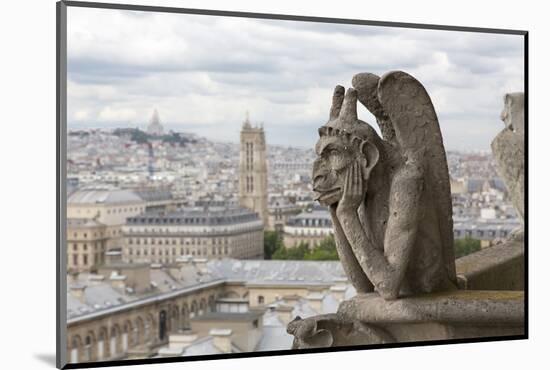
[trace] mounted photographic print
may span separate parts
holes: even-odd
[[[403,346],[527,338],[526,295],[526,144],[527,120],[526,62],[527,32],[352,20],[77,2],[58,2],[58,368],[71,368],[382,348]]]

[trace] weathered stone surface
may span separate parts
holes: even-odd
[[[292,349],[346,346],[356,345],[362,343],[377,344],[394,342],[396,340],[383,330],[372,326],[363,324],[355,320],[346,320],[337,314],[330,314],[326,315],[319,315],[314,317],[303,319],[298,317],[287,325],[287,332],[295,337]]]
[[[316,145],[317,158],[313,167],[313,184],[320,203],[328,206],[332,217],[338,254],[349,278],[359,294],[352,299],[342,302],[336,314],[315,316],[304,320],[297,318],[286,327],[295,338],[293,348],[305,348],[429,340],[436,340],[524,334],[524,291],[457,290],[453,240],[453,224],[448,169],[437,117],[428,94],[418,81],[404,72],[391,72],[381,77],[367,73],[356,75],[352,83],[355,88],[344,93],[344,87],[336,86],[328,123],[319,129],[320,138]],[[515,238],[499,248],[501,255],[495,256],[497,249],[486,250],[475,256],[459,261],[460,280],[465,287],[490,287],[496,289],[522,289],[514,280],[519,275],[518,260],[522,254],[522,244]],[[503,164],[513,160],[505,150],[519,151],[518,135],[523,129],[511,99],[508,105],[511,119],[503,113],[503,119],[510,120],[509,127],[494,140],[493,149],[502,154]],[[375,116],[382,132],[382,138],[366,123],[358,119],[356,108],[358,98]],[[515,161],[506,168],[517,177],[524,174]],[[513,184],[511,192],[519,192],[519,185]],[[509,281],[502,277],[496,275],[510,273]]]
[[[444,292],[425,294],[393,301],[386,301],[378,295],[373,293],[360,295],[341,303],[338,312],[343,318],[350,320],[356,320],[374,325],[395,324],[440,323],[447,325],[454,325],[463,324],[479,326],[523,326],[524,318],[524,291],[478,291],[459,290],[452,292]]]
[[[512,93],[505,95],[504,100],[505,105],[501,114],[501,118],[505,124],[505,128],[496,136],[491,145],[494,157],[497,163],[497,169],[499,174],[505,182],[507,188],[513,204],[523,222],[524,216],[524,197],[525,191],[524,172],[525,174],[524,165],[525,152],[524,143],[524,93]],[[521,235],[515,235],[515,239],[521,239]]]
[[[456,260],[456,267],[458,282],[461,289],[478,290],[524,290],[524,243],[521,241],[510,240],[503,243],[492,246],[463,257]]]
[[[350,280],[359,293],[376,291],[387,300],[422,293],[455,289],[456,276],[454,261],[452,212],[448,171],[438,120],[430,99],[423,86],[409,74],[398,71],[388,73],[381,78],[372,74],[359,74],[353,78],[354,89],[349,89],[344,97],[344,87],[336,86],[329,121],[319,129],[320,138],[316,146],[317,157],[313,167],[313,183],[320,203],[329,206],[332,216],[338,253]],[[384,136],[380,138],[373,128],[357,118],[357,98],[376,116]]]
[[[518,335],[524,334],[524,293],[520,291],[457,291],[451,292],[443,292],[427,294],[390,301],[384,299],[375,293],[362,294],[341,303],[337,314],[317,316],[302,320],[298,318],[290,323],[287,330],[295,336],[294,348],[329,347],[415,341],[457,339]]]

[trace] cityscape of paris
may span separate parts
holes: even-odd
[[[68,35],[67,221],[67,359],[70,363],[285,350],[293,347],[293,336],[287,332],[287,324],[295,318],[335,313],[340,303],[356,295],[337,256],[330,212],[315,200],[311,181],[318,127],[327,122],[332,88],[362,70],[387,70],[405,65],[425,82],[440,118],[450,178],[456,258],[502,243],[522,226],[490,150],[491,139],[503,126],[499,118],[503,92],[523,84],[522,45],[506,36],[462,34],[463,44],[450,42],[453,37],[434,37],[425,30],[397,30],[386,28],[282,22],[270,20],[201,18],[197,16],[167,14],[137,15],[130,11],[91,10],[71,9],[75,22]],[[220,63],[208,53],[196,53],[200,44],[208,50],[231,48],[239,51]],[[488,56],[469,58],[473,53],[482,53],[491,44],[495,72],[485,77],[483,64]],[[384,47],[384,40],[411,51],[408,60],[401,60]],[[367,51],[357,52],[357,42],[368,39],[378,50],[383,63]],[[288,43],[296,37],[309,47],[310,62]],[[213,34],[231,33],[233,45],[220,45],[216,38],[200,33],[206,29]],[[335,63],[327,62],[329,40],[341,55]],[[106,33],[108,22],[118,22],[121,32]],[[377,121],[366,111],[358,112],[370,125]],[[164,49],[167,39],[185,52]],[[136,39],[142,37],[148,49],[137,46]],[[479,86],[470,86],[463,81],[478,79]],[[135,32],[137,24],[146,25],[142,32]],[[422,54],[427,44],[435,51]],[[259,31],[243,34],[235,29],[252,30]]]
[[[340,301],[356,294],[348,282],[335,253],[304,255],[303,249],[314,250],[331,245],[332,226],[328,211],[314,202],[311,183],[313,149],[269,145],[269,128],[254,124],[247,113],[234,127],[246,135],[241,143],[221,142],[185,132],[166,132],[155,109],[142,128],[90,129],[69,130],[67,165],[68,226],[68,332],[83,332],[69,348],[72,362],[167,356],[187,356],[234,352],[290,349],[293,337],[286,333],[286,325],[292,318],[335,312]],[[502,181],[498,176],[490,152],[447,152],[451,179],[455,241],[463,255],[505,240],[520,224]],[[249,174],[257,183],[259,197],[266,197],[265,221],[261,219],[262,209],[241,207],[246,191],[239,191],[239,182]],[[260,171],[240,167],[241,159],[247,160],[248,139],[258,144],[265,140],[265,169],[252,159]],[[102,315],[120,317],[120,324],[109,331]],[[289,250],[302,249],[302,253],[283,253],[271,250],[275,246]],[[260,178],[267,173],[267,187],[262,188]],[[100,337],[91,337],[95,327]],[[279,241],[273,244],[273,234]],[[146,301],[156,302],[148,307]]]

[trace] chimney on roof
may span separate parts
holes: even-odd
[[[73,271],[68,271],[67,278],[68,276],[67,282],[68,280],[68,285],[78,283],[78,279],[79,273],[75,270],[71,270]]]
[[[71,284],[70,289],[71,295],[79,300],[80,302],[85,303],[85,293],[86,285],[81,283],[76,283],[72,285]]]
[[[279,305],[275,308],[275,312],[276,312],[278,317],[282,322],[282,323],[286,325],[287,324],[293,319],[293,307],[288,305]]]
[[[176,260],[176,264],[181,267],[185,266],[189,266],[192,262],[193,260],[191,256],[187,255],[185,255],[178,257]]]
[[[333,279],[335,287],[336,286],[344,286],[344,287],[348,284],[348,280],[347,277],[337,277]]]
[[[194,258],[193,261],[198,270],[202,273],[207,273],[207,265],[208,259],[206,258]]]
[[[105,257],[106,265],[111,265],[119,263],[122,261],[122,252],[119,250],[110,250],[105,252]]]
[[[323,293],[314,292],[307,295],[306,298],[310,307],[315,311],[318,313],[322,313],[322,305],[324,297]]]
[[[231,340],[232,330],[230,329],[217,329],[215,328],[210,330],[209,335],[213,337],[213,343],[215,347],[219,349],[223,353],[231,353],[232,344]]]
[[[182,356],[184,353],[186,348],[194,342],[198,337],[198,335],[188,330],[178,333],[170,334],[168,341],[169,341],[168,346],[162,348],[158,350],[158,355],[162,357],[167,357]]]
[[[286,304],[290,306],[295,306],[298,302],[301,297],[299,295],[295,294],[289,294],[291,295],[287,295],[283,296],[283,299]]]
[[[335,285],[330,287],[330,292],[335,299],[340,302],[342,302],[343,301],[345,297],[346,287],[341,285]]]
[[[175,349],[184,348],[188,346],[194,342],[198,338],[197,334],[191,331],[185,331],[169,335],[169,349]]]
[[[119,275],[117,271],[112,271],[112,272],[109,278],[111,285],[114,289],[121,290],[119,291],[125,292],[126,285],[126,281],[127,277],[124,275]]]

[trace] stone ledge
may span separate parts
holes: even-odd
[[[523,291],[478,291],[457,290],[449,292],[426,294],[389,301],[385,300],[376,293],[362,294],[341,303],[336,314],[320,315],[302,319],[298,317],[288,324],[287,331],[294,336],[293,348],[311,348],[349,346],[368,344],[398,343],[426,341],[523,335],[525,330],[524,304],[525,300]]]
[[[511,240],[494,246],[483,249],[477,252],[463,257],[456,260],[456,271],[459,284],[461,289],[492,290],[524,290],[524,245],[523,241],[515,241]]]
[[[304,319],[297,318],[288,324],[287,331],[295,337],[292,348],[332,347],[371,344],[396,343],[458,339],[524,335],[524,291],[472,291],[456,290],[448,292],[428,294],[386,301],[376,293],[362,294],[341,303],[336,314],[314,316]]]
[[[347,320],[356,320],[374,325],[381,324],[441,323],[447,325],[460,324],[490,326],[506,325],[511,326],[522,326],[524,321],[524,291],[464,291],[459,290],[451,292],[428,294],[391,301],[386,301],[375,293],[359,295],[349,300],[342,302],[337,313]]]

